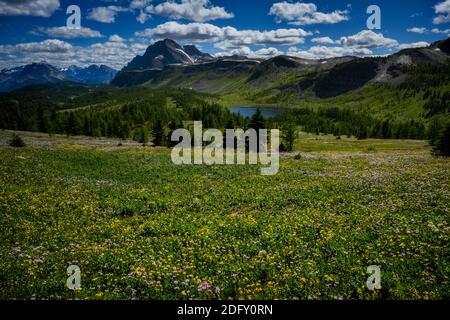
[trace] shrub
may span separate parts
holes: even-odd
[[[287,145],[283,142],[285,141],[281,141],[279,147],[279,151],[282,152],[287,152],[289,151]]]
[[[23,141],[21,137],[16,134],[13,134],[11,140],[10,139],[9,144],[10,146],[19,148],[27,146],[26,145],[24,141]]]
[[[148,129],[144,126],[140,126],[135,130],[133,140],[137,141],[137,142],[141,143],[145,146],[149,141],[149,134]]]

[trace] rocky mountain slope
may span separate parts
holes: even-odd
[[[183,47],[174,41],[169,39],[159,41],[148,47],[144,55],[135,57],[129,64],[122,69],[122,72],[152,69],[162,69],[169,65],[191,65],[199,62],[203,62],[213,60],[213,57],[200,51],[194,46],[187,46]]]
[[[267,92],[278,93],[286,91],[296,91],[300,95],[304,92],[310,92],[319,98],[325,98],[332,97],[361,88],[370,83],[374,82],[395,84],[401,83],[405,78],[410,67],[420,65],[443,65],[449,62],[450,39],[435,43],[427,48],[406,49],[387,57],[369,57],[365,58],[351,57],[345,57],[317,60],[309,60],[286,56],[280,56],[264,61],[260,61],[243,57],[228,57],[203,59],[195,61],[190,57],[186,57],[183,53],[192,52],[189,48],[180,54],[181,46],[170,40],[160,41],[149,47],[145,55],[137,57],[115,77],[111,84],[121,87],[126,86],[144,85],[155,88],[166,86],[189,88],[203,92],[225,94],[231,93],[237,90],[263,90]],[[157,52],[163,56],[156,56]]]

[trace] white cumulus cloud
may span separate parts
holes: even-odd
[[[33,16],[50,17],[60,6],[60,0],[0,0],[0,15],[13,16]]]
[[[85,27],[77,28],[79,29],[68,28],[65,26],[60,27],[56,27],[44,28],[41,27],[31,33],[38,35],[46,35],[51,37],[68,39],[81,38],[98,38],[104,36],[98,31]]]
[[[109,38],[109,41],[112,42],[123,42],[126,40],[124,39],[118,35],[117,34],[113,34],[115,35],[111,35]]]
[[[97,7],[90,10],[88,15],[87,17],[88,19],[103,23],[114,23],[116,18],[117,14],[121,12],[126,12],[131,10],[131,9],[118,6],[108,6],[106,7]]]
[[[323,44],[335,44],[335,41],[329,37],[319,37],[311,39],[311,42]]]
[[[116,37],[112,36],[108,41],[96,43],[88,46],[75,46],[63,41],[55,39],[47,40],[40,42],[21,43],[14,45],[0,45],[0,57],[3,56],[0,60],[0,68],[8,68],[42,61],[60,67],[66,67],[73,65],[84,67],[94,64],[98,65],[103,64],[117,69],[121,68],[137,55],[142,55],[147,47],[147,43],[141,43],[137,42],[128,44],[123,42],[118,42]]]
[[[412,27],[414,28],[409,28],[408,27],[407,32],[413,33],[424,34],[428,32],[428,29],[424,27]]]
[[[346,56],[368,56],[373,54],[372,50],[365,48],[347,48],[335,46],[334,47],[322,46],[314,46],[306,50],[301,50],[296,47],[292,47],[288,49],[288,55],[297,57],[305,59],[325,59]]]
[[[345,47],[367,48],[370,49],[385,47],[394,47],[398,46],[398,41],[394,39],[384,37],[383,34],[374,32],[369,30],[363,30],[356,34],[351,36],[343,37],[339,40],[341,45]]]
[[[138,15],[136,16],[136,20],[142,24],[146,22],[147,20],[151,18],[151,14],[150,14],[145,11],[152,11],[152,7],[153,8],[150,4],[151,4],[152,0],[132,0],[129,6],[130,9],[134,10],[138,10]]]
[[[211,5],[210,0],[181,0],[181,2],[169,1],[161,3],[155,6],[148,6],[145,10],[146,13],[155,14],[177,20],[182,19],[199,22],[203,22],[221,19],[229,19],[234,17],[234,14],[226,11],[225,8]]]
[[[142,9],[150,5],[151,4],[151,0],[132,0],[129,7],[132,9]]]
[[[319,12],[316,5],[313,3],[296,2],[292,3],[284,1],[285,2],[274,3],[271,8],[269,14],[275,16],[278,22],[286,21],[290,24],[295,25],[329,24],[333,24],[349,20],[349,10],[338,10],[328,13]]]
[[[442,30],[438,28],[434,28],[430,31],[434,34],[450,34],[450,29],[446,29]]]
[[[428,42],[423,41],[419,42],[418,42],[406,44],[402,44],[398,47],[403,50],[403,49],[414,48],[419,48],[428,47],[430,44]]]
[[[142,31],[136,32],[135,35],[139,37],[157,38],[161,39],[166,38],[177,40],[183,40],[198,41],[213,40],[221,38],[223,34],[222,28],[216,26],[211,24],[203,23],[197,23],[181,24],[177,22],[171,21],[157,26],[153,28],[148,28]]]
[[[450,21],[450,0],[446,0],[443,2],[439,3],[434,6],[435,13],[438,15],[433,19],[433,23],[437,25],[438,24],[449,23]]]
[[[282,55],[285,53],[275,48],[271,47],[267,48],[264,48],[254,51],[248,47],[244,46],[245,47],[242,47],[230,50],[229,51],[219,52],[215,54],[216,57],[231,56],[233,55],[244,56],[251,58],[268,59],[277,56]]]
[[[296,45],[304,42],[304,37],[312,35],[312,33],[299,28],[270,30],[266,31],[252,30],[239,30],[233,27],[220,27],[206,23],[194,23],[182,24],[173,21],[159,25],[154,28],[149,28],[134,34],[139,37],[145,37],[159,39],[168,38],[176,40],[195,41],[193,42],[204,41],[216,42],[216,47],[223,49],[233,48],[252,45]]]
[[[21,53],[25,52],[30,53],[59,53],[66,52],[72,49],[72,45],[64,41],[59,40],[55,39],[50,39],[40,42],[19,43],[14,45],[0,45],[0,53],[5,53],[9,54],[16,53]]]

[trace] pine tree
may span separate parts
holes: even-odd
[[[69,116],[67,120],[66,127],[66,133],[73,135],[76,135],[80,133],[81,125],[79,116],[73,112],[69,112]]]
[[[427,135],[431,145],[434,147],[439,137],[439,133],[441,132],[441,125],[438,119],[434,117],[430,122],[429,125]]]
[[[435,152],[439,155],[443,156],[448,157],[450,156],[450,123],[448,123],[445,129],[440,136],[438,140],[435,148]]]
[[[55,132],[61,132],[59,118],[55,109],[53,109],[50,114],[50,120],[49,129],[49,133],[51,134]]]
[[[144,126],[140,126],[135,130],[133,138],[134,140],[145,145],[146,144],[149,142],[149,133],[146,127]]]
[[[153,143],[157,146],[166,146],[167,138],[165,131],[165,128],[162,121],[159,119],[158,119],[155,124],[153,131],[154,138]]]
[[[358,132],[357,137],[358,140],[364,140],[368,138],[368,131],[366,127],[361,127]]]
[[[234,122],[232,118],[228,119],[228,120],[225,127],[227,129],[235,129],[235,127]]]
[[[290,151],[289,152],[293,151],[296,138],[297,138],[298,134],[297,130],[295,125],[291,123],[286,126],[283,131],[284,135],[283,137],[284,139],[284,143],[286,147],[286,151]]]
[[[183,129],[183,122],[178,119],[173,119],[175,120],[170,121],[168,127],[169,131],[167,137],[166,135],[166,140],[167,144],[169,147],[173,147],[177,145],[180,142],[178,141],[172,141],[172,136],[174,132],[175,131],[179,129]]]
[[[44,113],[42,106],[39,106],[37,112],[37,128],[39,132],[42,132],[47,133],[49,130],[49,126],[48,121]]]
[[[265,120],[262,113],[260,108],[257,108],[255,113],[251,118],[249,125],[249,129],[250,128],[257,130],[264,129],[265,127]]]
[[[257,151],[259,152],[261,148],[260,143],[258,131],[265,128],[265,120],[259,107],[257,109],[255,113],[250,120],[250,122],[248,127],[257,131]],[[248,140],[246,143],[248,147]]]

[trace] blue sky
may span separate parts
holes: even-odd
[[[207,52],[218,55],[237,54],[265,58],[281,54],[287,54],[304,58],[315,59],[347,55],[365,56],[390,54],[406,47],[425,45],[450,36],[450,0],[420,0],[336,1],[310,0],[302,1],[234,0],[77,0],[0,0],[0,68],[8,68],[32,62],[45,61],[62,67],[72,65],[106,64],[119,69],[137,54],[142,54],[147,46],[159,39],[169,37],[183,44],[194,43]],[[81,10],[81,29],[75,30],[66,28],[66,8],[71,5],[78,5]],[[366,12],[368,5],[378,5],[381,10],[381,30],[367,30],[366,22],[369,16]]]

